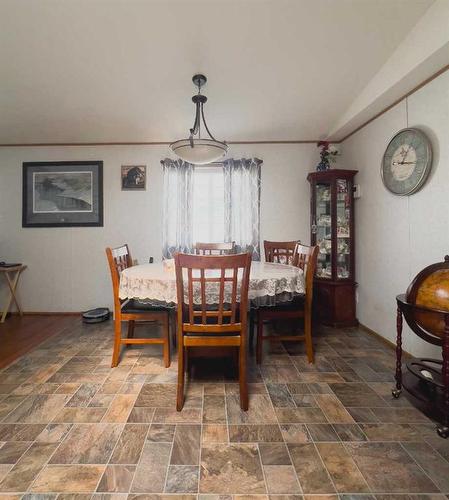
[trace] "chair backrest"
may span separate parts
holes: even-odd
[[[299,240],[291,241],[270,241],[264,240],[265,258],[266,262],[286,264],[293,265],[293,260],[297,244],[300,243]]]
[[[211,243],[196,243],[195,248],[195,255],[227,255],[235,253],[235,241],[231,242]]]
[[[318,246],[309,246],[297,244],[294,255],[293,264],[303,270],[305,274],[305,279],[306,299],[311,302],[312,298],[313,288],[313,282],[315,274],[316,267],[319,248]]]
[[[246,335],[246,322],[248,306],[248,292],[251,261],[251,253],[221,256],[201,256],[178,253],[174,255],[175,263],[177,290],[178,322],[178,328],[185,332],[207,333],[212,332],[220,333],[233,332],[238,332],[242,335]],[[207,295],[214,297],[211,304],[207,303]]]
[[[120,280],[120,273],[125,269],[132,266],[132,258],[127,244],[114,248],[106,247],[106,253],[110,270],[113,287],[114,305],[116,311],[120,310],[119,288]]]

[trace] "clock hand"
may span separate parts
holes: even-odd
[[[400,164],[405,164],[409,162],[405,162],[405,160],[411,147],[410,144],[402,159],[402,163]]]
[[[407,162],[404,161],[400,162],[393,162],[393,165],[397,165],[410,164],[415,164],[416,162],[417,161],[411,162]]]

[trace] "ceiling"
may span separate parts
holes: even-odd
[[[209,127],[216,138],[231,141],[315,140],[326,136],[334,124],[368,83],[434,0],[72,0],[0,0],[0,143],[132,142],[169,141],[185,137],[193,122],[194,107],[190,99],[195,91],[191,78],[194,73],[203,72],[209,79],[204,91],[209,99],[205,111]]]

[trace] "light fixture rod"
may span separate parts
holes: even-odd
[[[207,97],[201,93],[201,89],[205,85],[207,78],[203,75],[197,74],[192,77],[193,82],[198,88],[198,93],[191,98],[195,106],[195,115],[193,127],[189,129],[190,134],[187,139],[183,139],[173,142],[170,146],[171,151],[183,160],[198,165],[209,164],[224,156],[228,150],[228,146],[225,142],[217,141],[212,134],[209,129],[206,122],[204,112],[204,105],[207,101]],[[202,126],[202,122],[209,138],[201,138]]]
[[[211,133],[208,127],[204,116],[204,111],[202,103],[201,106],[201,114],[204,125],[206,130],[208,134],[212,140],[216,140],[212,134]]]

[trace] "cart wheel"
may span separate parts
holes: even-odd
[[[396,389],[392,389],[392,396],[396,399],[398,399],[400,396],[402,391],[403,390],[399,389],[394,388]]]
[[[449,427],[445,426],[438,426],[437,429],[437,433],[440,437],[445,439],[449,437]]]

